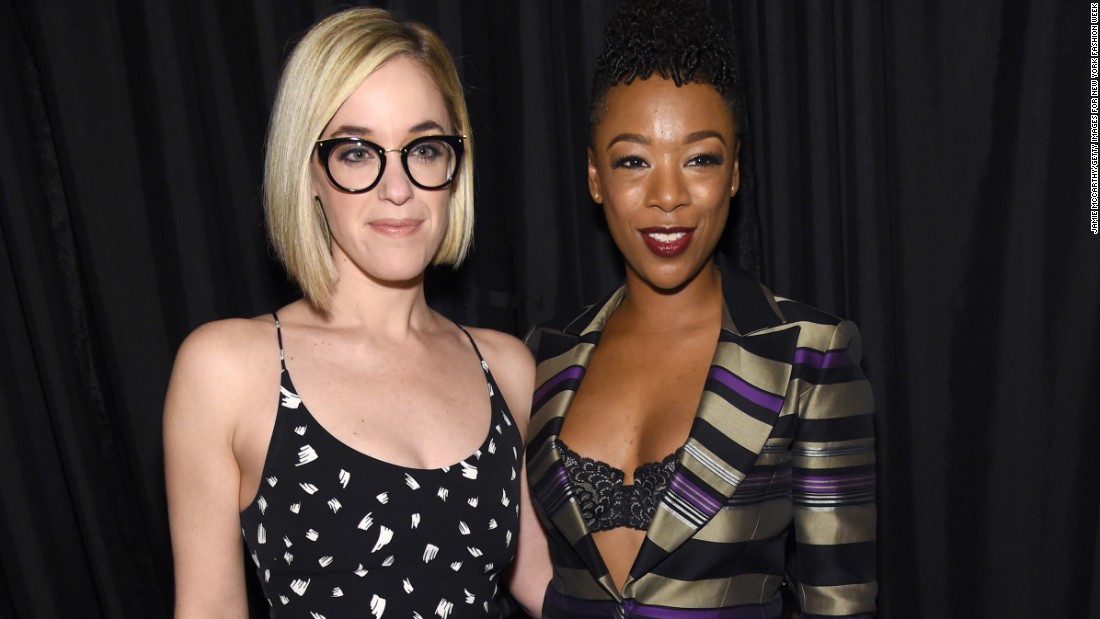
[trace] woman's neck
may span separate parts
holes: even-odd
[[[655,289],[628,268],[626,282],[626,293],[614,315],[630,325],[635,329],[650,332],[674,331],[711,324],[716,320],[720,323],[723,304],[720,272],[711,257],[691,279],[673,291]]]
[[[406,338],[414,333],[431,329],[437,317],[427,304],[423,284],[423,273],[412,281],[396,283],[381,282],[357,273],[340,279],[333,290],[328,308],[324,312],[323,321],[331,327],[370,331],[384,338],[398,340]]]

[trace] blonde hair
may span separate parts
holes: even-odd
[[[294,49],[284,69],[268,129],[264,175],[264,209],[269,237],[281,262],[309,300],[318,309],[326,309],[338,277],[332,258],[327,220],[311,189],[310,167],[316,141],[336,111],[364,79],[392,57],[403,55],[423,64],[439,88],[455,132],[466,136],[464,157],[451,190],[447,228],[431,263],[459,266],[467,254],[473,234],[473,143],[463,91],[451,56],[438,36],[420,23],[399,20],[383,9],[361,7],[338,12],[316,23]]]

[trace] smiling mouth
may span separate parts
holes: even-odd
[[[639,230],[648,249],[656,255],[663,257],[673,257],[685,251],[693,239],[694,228],[686,227],[651,227]]]

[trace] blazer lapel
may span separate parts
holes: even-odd
[[[723,294],[725,301],[723,324],[703,393],[689,436],[680,454],[668,488],[658,507],[624,589],[624,595],[630,598],[630,583],[648,572],[706,524],[731,497],[752,468],[770,435],[784,403],[798,332],[797,328],[773,329],[784,323],[771,294],[760,284],[739,270],[723,268]]]
[[[584,521],[578,504],[570,499],[571,487],[557,440],[567,411],[586,370],[607,318],[621,300],[624,291],[621,287],[602,303],[593,306],[579,317],[560,329],[544,328],[538,334],[538,342],[527,342],[538,351],[536,387],[528,436],[527,463],[531,492],[542,515],[554,525],[547,528],[552,536],[560,536],[556,543],[566,543],[571,546],[600,588],[614,599],[622,600]],[[569,583],[571,591],[582,591],[592,587],[582,580]],[[570,572],[559,570],[559,577],[569,578]]]

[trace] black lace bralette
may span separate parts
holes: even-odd
[[[623,471],[601,461],[579,455],[568,448],[564,442],[557,440],[563,456],[563,462],[574,491],[574,497],[580,506],[583,519],[591,532],[596,532],[621,527],[647,530],[656,511],[656,507],[667,487],[676,465],[677,453],[668,454],[662,461],[645,463],[635,468],[633,485],[624,485],[625,475]]]

